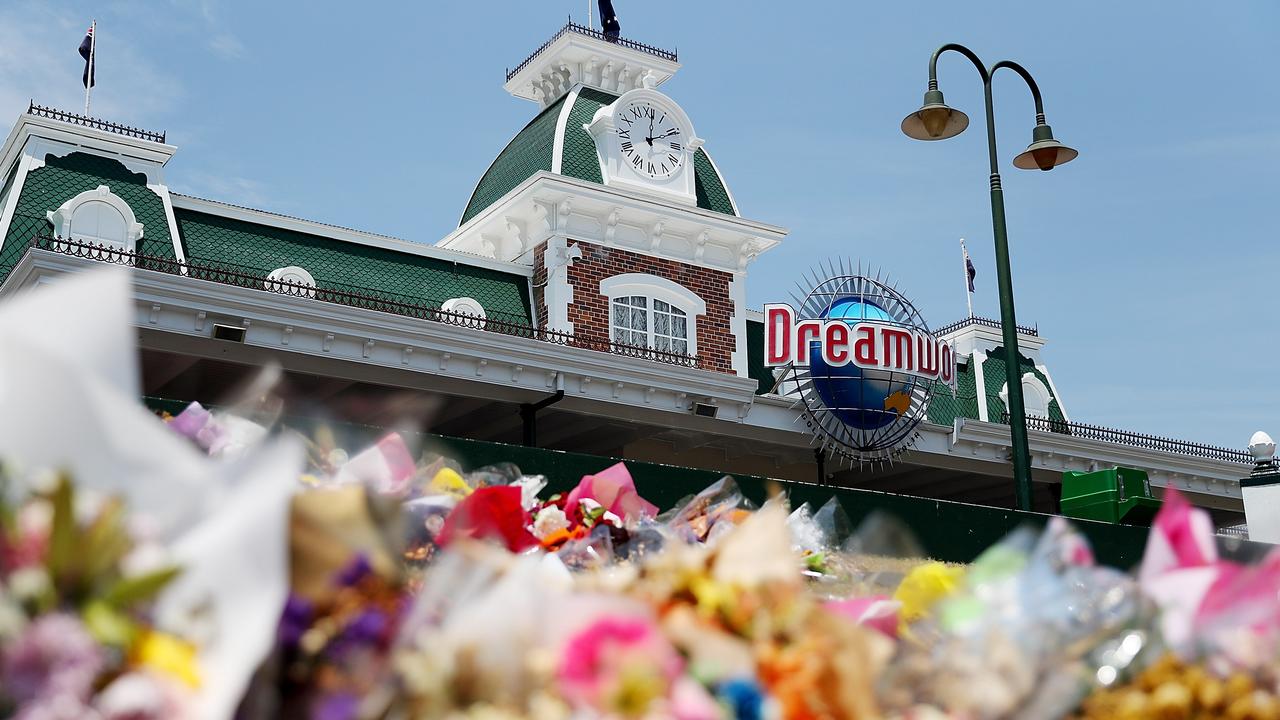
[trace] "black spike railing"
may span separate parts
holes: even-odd
[[[999,321],[981,317],[969,317],[934,330],[935,335],[944,335],[969,326],[980,326],[998,329],[1002,329],[1004,325]],[[1038,326],[1029,326],[1017,325],[1017,331],[1021,334],[1038,337]]]
[[[530,55],[514,69],[507,69],[505,80],[509,81],[523,70],[552,44],[568,33],[574,33],[602,40],[674,62],[678,61],[678,53],[620,37],[608,37],[602,31],[586,27],[570,21],[553,36]]]
[[[1253,465],[1254,459],[1250,452],[1218,446],[1174,439],[1094,425],[1029,415],[1026,419],[1028,429],[1067,435],[1079,438],[1096,440],[1134,447],[1202,458]],[[1008,424],[1009,418],[1008,413],[1001,413],[1001,423]]]
[[[485,317],[443,310],[438,303],[371,289],[326,282],[315,285],[268,278],[268,273],[260,269],[194,257],[185,262],[138,253],[112,246],[40,235],[31,241],[30,249],[43,250],[80,258],[172,274],[233,286],[304,298],[505,335],[690,368],[702,368],[703,364],[698,356],[616,342],[608,337],[538,328],[511,314],[487,312]]]
[[[164,144],[166,140],[165,132],[155,132],[132,127],[96,118],[38,105],[31,101],[27,114],[100,130],[138,139]]]

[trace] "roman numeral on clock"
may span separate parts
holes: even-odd
[[[630,141],[625,141],[621,143],[621,148],[624,152],[628,153],[632,152],[633,146]]]
[[[643,162],[640,157],[637,156],[633,158],[633,163],[637,168],[642,166]]]
[[[668,154],[668,160],[674,164],[678,164],[679,163],[679,159],[677,156]]]
[[[630,138],[630,129],[626,130],[618,129],[617,134],[620,139],[629,140]]]
[[[674,151],[678,152],[682,151],[683,147],[680,143],[672,142],[669,147]]]

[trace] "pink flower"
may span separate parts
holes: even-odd
[[[619,463],[593,475],[584,476],[578,485],[568,496],[566,504],[566,512],[571,520],[581,521],[580,501],[584,499],[594,500],[607,511],[616,515],[629,525],[643,518],[653,518],[657,513],[657,507],[643,499],[636,490],[634,482],[623,463]]]
[[[565,645],[558,672],[560,689],[566,699],[578,706],[630,717],[644,715],[654,702],[667,699],[683,669],[682,658],[650,621],[641,618],[621,617],[605,617],[594,622],[572,636]]]
[[[67,699],[82,702],[89,698],[95,681],[104,666],[104,652],[77,617],[65,614],[48,614],[40,617],[25,628],[0,656],[0,687],[4,687],[4,693],[22,705],[65,704]]]

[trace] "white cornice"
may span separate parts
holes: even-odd
[[[1131,467],[1147,471],[1154,487],[1175,487],[1179,490],[1200,495],[1208,495],[1239,500],[1241,496],[1239,478],[1247,474],[1251,468],[1243,464],[1161,451],[1057,433],[1029,430],[1028,436],[1033,468],[1055,472],[1099,470],[1114,466]],[[1001,458],[1005,457],[1011,444],[1009,426],[957,417],[952,436],[953,451],[987,455],[993,452]]]
[[[73,146],[81,147],[158,166],[164,166],[178,149],[174,146],[126,136],[115,133],[22,113],[17,119],[0,153],[0,176],[13,167],[29,138],[38,137]]]
[[[535,174],[440,242],[438,246],[509,260],[531,261],[526,253],[552,236],[560,236],[733,272],[741,271],[760,254],[777,246],[788,233],[784,228],[700,208],[688,206],[634,190],[611,187],[543,171]]]
[[[728,408],[748,407],[754,400],[755,381],[729,374],[682,367],[403,316],[152,271],[136,270],[133,275],[139,327],[207,338],[214,322],[230,323],[247,328],[246,344],[285,352],[304,353],[362,364],[383,366],[531,390],[546,391],[548,374],[559,372],[572,380],[567,390],[580,399],[687,415],[693,401],[707,397]],[[56,281],[58,277],[100,266],[97,262],[46,251],[28,251],[0,290],[1,297],[33,285]],[[746,410],[724,413],[725,421],[739,422]]]
[[[556,101],[578,83],[617,95],[640,86],[643,75],[651,72],[657,86],[671,78],[680,67],[680,63],[648,53],[572,31],[566,31],[540,51],[503,86],[515,97],[536,102],[545,107]]]
[[[335,240],[427,257],[455,263],[526,276],[533,274],[531,268],[521,264],[501,261],[465,252],[317,222],[175,193],[171,193],[173,207],[281,229],[319,236]]]

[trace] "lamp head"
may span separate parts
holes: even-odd
[[[1079,153],[1074,149],[1064,145],[1054,139],[1050,125],[1039,122],[1033,130],[1033,141],[1024,152],[1015,157],[1013,161],[1014,166],[1021,169],[1036,169],[1047,171],[1075,159]]]
[[[907,136],[915,139],[928,141],[946,139],[958,135],[968,126],[969,120],[965,113],[950,107],[945,104],[942,92],[932,88],[925,93],[922,107],[908,115],[901,123],[901,129]]]

